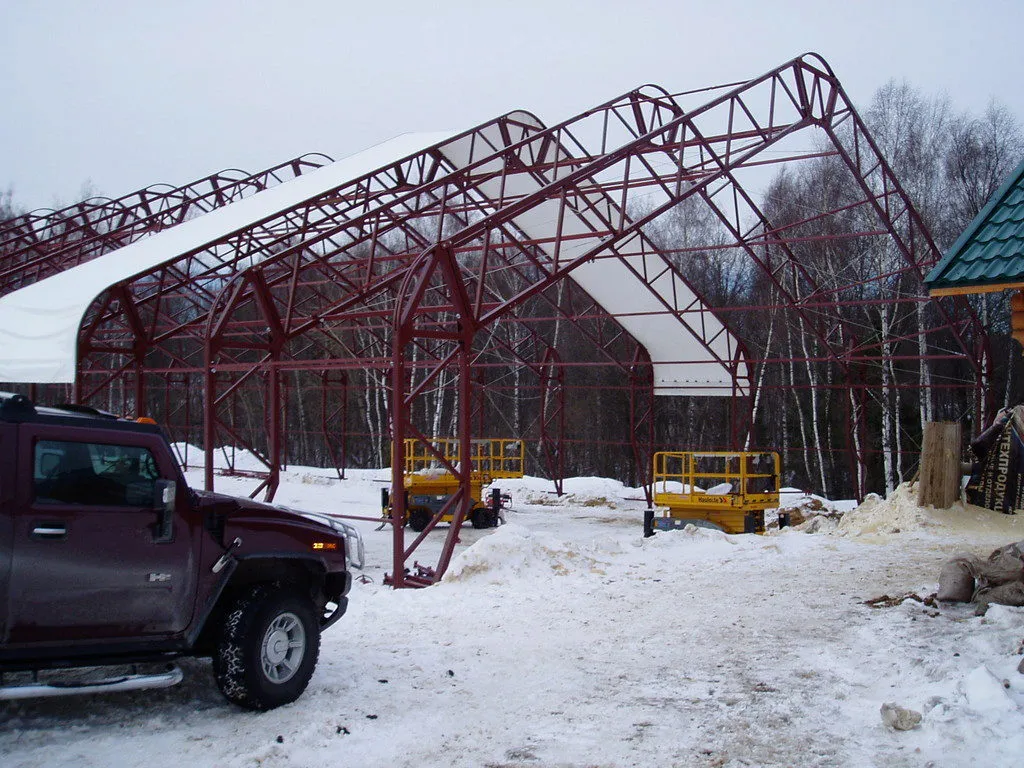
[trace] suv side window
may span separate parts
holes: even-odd
[[[35,445],[33,475],[36,502],[43,503],[81,504],[92,505],[146,507],[152,506],[154,481],[160,477],[155,460],[150,450],[141,447],[68,441],[38,440]]]

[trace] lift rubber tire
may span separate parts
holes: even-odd
[[[414,509],[409,511],[409,526],[413,532],[422,532],[429,523],[431,516],[428,511],[421,509]]]
[[[476,507],[471,510],[471,515],[470,517],[473,528],[478,529],[484,529],[491,527],[489,510],[482,507]]]
[[[213,670],[218,687],[228,700],[244,708],[259,711],[269,710],[296,700],[305,690],[317,663],[320,640],[320,628],[313,602],[309,597],[296,589],[281,584],[261,584],[250,589],[237,598],[224,617],[219,640],[213,659]]]

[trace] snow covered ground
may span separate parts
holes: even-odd
[[[869,608],[863,601],[877,596],[934,593],[941,563],[962,551],[981,555],[1024,536],[1024,519],[971,508],[939,512],[919,508],[905,489],[888,501],[874,499],[836,519],[761,536],[730,536],[695,527],[641,538],[642,494],[610,480],[583,478],[566,481],[567,495],[557,499],[543,481],[527,478],[502,484],[514,497],[507,525],[488,531],[465,530],[457,556],[443,583],[425,590],[392,591],[381,584],[389,558],[390,534],[362,523],[367,546],[367,582],[354,585],[348,615],[324,635],[319,667],[305,695],[293,704],[262,715],[240,711],[225,703],[214,686],[207,661],[185,661],[186,682],[164,691],[0,704],[0,764],[5,768],[72,766],[198,766],[279,768],[317,766],[526,766],[1020,766],[1024,757],[1024,675],[1017,670],[1024,652],[1024,609],[994,606],[981,618],[968,606],[929,607],[911,599],[893,607]],[[327,513],[375,514],[386,472],[352,472],[341,482],[324,470],[294,468],[286,474],[277,502]],[[922,713],[919,727],[899,732],[884,723],[879,709],[888,702]],[[218,490],[237,493],[253,480],[218,478]]]

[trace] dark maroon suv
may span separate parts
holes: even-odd
[[[295,700],[306,687],[318,659],[320,633],[344,614],[351,582],[346,555],[361,566],[362,542],[356,529],[331,518],[189,489],[162,430],[156,425],[130,421],[74,405],[43,409],[21,395],[0,394],[0,600],[0,699],[174,685],[182,676],[170,661],[181,656],[210,656],[217,683],[230,702],[260,711]]]

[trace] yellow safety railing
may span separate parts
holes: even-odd
[[[470,456],[471,470],[473,476],[494,479],[523,477],[525,465],[525,442],[517,439],[472,439]],[[451,474],[447,468],[428,447],[425,442],[417,438],[409,438],[404,441],[405,453],[404,472],[407,476],[414,475]],[[434,438],[428,443],[454,467],[461,463],[459,440],[455,438]]]
[[[778,506],[780,485],[780,458],[776,452],[657,452],[654,457],[654,502],[657,506],[702,508],[713,507],[733,507],[752,510]]]

